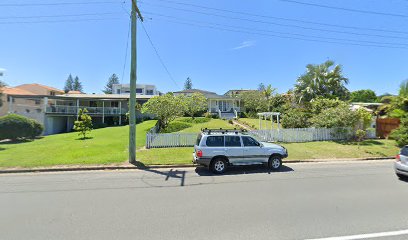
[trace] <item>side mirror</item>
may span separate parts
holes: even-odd
[[[265,146],[261,143],[260,142],[260,147],[263,148]]]

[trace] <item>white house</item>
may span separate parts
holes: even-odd
[[[224,118],[229,119],[238,117],[239,113],[242,111],[241,102],[240,98],[236,96],[223,95],[219,95],[214,92],[207,91],[198,89],[189,89],[172,93],[176,96],[181,95],[189,96],[195,93],[201,93],[207,98],[208,106],[208,112],[215,114],[219,114],[220,118]]]
[[[143,95],[156,96],[160,95],[160,93],[157,89],[155,85],[147,84],[136,84],[136,94],[139,95]],[[113,84],[112,89],[113,87],[113,94],[122,94],[129,95],[130,93],[130,84]]]

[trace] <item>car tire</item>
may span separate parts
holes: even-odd
[[[211,162],[210,169],[213,173],[217,174],[221,174],[225,172],[227,167],[227,162],[222,158],[216,158]]]
[[[282,164],[282,158],[279,156],[274,155],[270,157],[268,163],[268,168],[274,171],[278,171],[281,168]]]
[[[408,179],[407,178],[407,176],[397,173],[396,172],[397,177],[402,180]]]

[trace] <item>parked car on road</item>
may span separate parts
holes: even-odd
[[[287,149],[282,146],[272,143],[260,142],[255,139],[244,132],[238,130],[212,129],[204,129],[198,136],[194,147],[193,162],[207,167],[215,173],[220,174],[225,172],[228,166],[234,165],[245,165],[264,164],[273,170],[278,170],[282,164],[282,159],[288,157]]]
[[[394,164],[395,171],[397,176],[400,178],[407,178],[408,176],[408,145],[404,147],[403,147],[400,152],[396,157],[396,161]]]

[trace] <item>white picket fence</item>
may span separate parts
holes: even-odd
[[[343,140],[351,139],[354,135],[354,131],[350,128],[333,128],[329,129],[325,128],[298,128],[294,129],[255,130],[247,133],[250,135],[261,141],[268,142],[303,142],[320,141]],[[166,133],[162,134],[158,133],[148,132],[146,138],[146,148],[159,148],[182,147],[187,147],[194,146],[198,133]],[[367,130],[366,138],[371,139],[376,137],[375,129]]]
[[[161,133],[163,134],[157,133],[147,133],[146,138],[146,148],[161,148],[182,147],[189,147],[194,146],[195,143],[197,138],[198,133]]]

